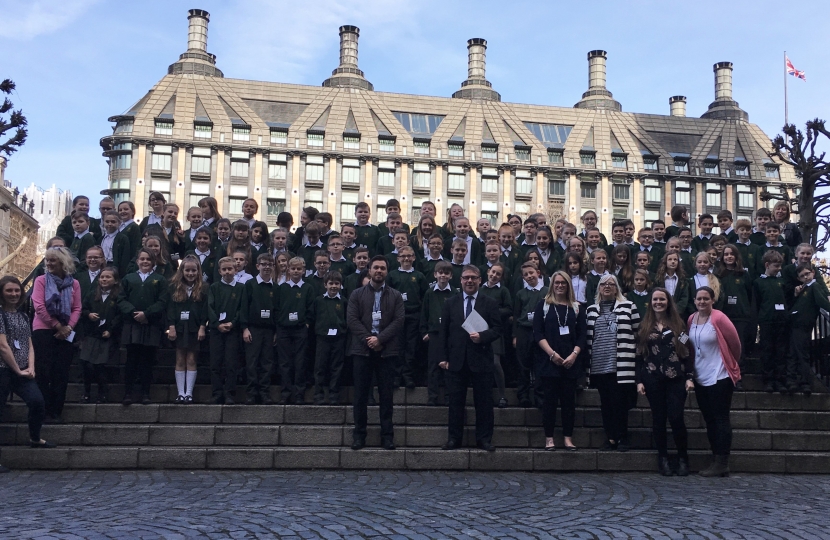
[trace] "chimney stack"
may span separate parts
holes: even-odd
[[[713,69],[715,76],[715,99],[709,106],[707,112],[702,115],[702,118],[720,119],[727,120],[739,120],[748,121],[748,114],[740,108],[738,103],[733,99],[732,78],[733,64],[730,62],[720,62],[713,65]]]
[[[486,58],[487,40],[480,38],[473,38],[468,40],[468,79],[461,83],[461,89],[452,94],[453,98],[488,100],[493,101],[500,101],[500,94],[492,90],[492,84],[486,80]]]
[[[593,50],[588,53],[589,69],[589,90],[583,94],[582,98],[574,107],[599,110],[600,109],[618,111],[622,111],[620,103],[613,99],[613,95],[606,87],[606,63],[607,55],[606,51],[600,50]]]
[[[208,76],[223,77],[223,73],[216,67],[216,56],[207,52],[207,42],[208,26],[210,15],[207,11],[199,9],[190,9],[188,13],[188,47],[186,52],[180,55],[179,60],[168,67],[168,74],[190,74]]]
[[[670,108],[670,116],[686,117],[686,106],[687,100],[686,96],[673,96],[669,98]]]
[[[359,28],[352,25],[345,25],[340,27],[339,31],[340,39],[340,63],[339,67],[332,71],[332,77],[324,81],[322,86],[326,87],[355,88],[367,90],[373,90],[373,85],[365,79],[364,74],[358,67],[358,50]]]

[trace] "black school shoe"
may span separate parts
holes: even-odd
[[[44,440],[43,442],[35,441],[30,441],[30,447],[33,448],[37,448],[50,449],[55,448],[58,446],[57,445]]]
[[[10,473],[8,472],[12,471],[8,468],[2,465],[0,465],[0,474],[6,473]]]

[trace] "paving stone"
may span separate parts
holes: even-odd
[[[335,469],[339,467],[340,461],[341,448],[298,448],[279,447],[274,450],[274,468],[279,469]],[[342,452],[351,452],[351,450],[343,448]]]
[[[279,405],[263,406],[226,406],[222,407],[222,423],[229,424],[280,424],[284,423],[284,414],[285,406]]]
[[[183,405],[178,404],[168,405],[159,405],[159,422],[163,423],[186,424],[190,423],[199,424],[215,424],[221,422],[222,418],[222,406],[216,405],[203,405],[199,404]]]
[[[139,449],[138,462],[138,467],[144,469],[202,469],[206,467],[207,459],[207,450],[204,448],[156,448],[148,447]]]
[[[280,426],[269,426],[253,425],[249,426],[241,425],[232,426],[226,425],[220,425],[215,428],[215,445],[242,446],[278,446],[280,437]]]
[[[207,467],[213,469],[268,469],[272,468],[274,461],[274,451],[270,449],[240,448],[207,448]]]
[[[149,425],[149,445],[154,446],[210,446],[214,444],[214,430],[219,428],[214,426],[200,425]]]

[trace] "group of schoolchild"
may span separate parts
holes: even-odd
[[[502,359],[509,358],[516,375],[519,405],[529,407],[534,399],[533,358],[534,354],[533,315],[555,271],[563,270],[570,276],[575,298],[584,307],[594,303],[602,275],[615,274],[626,298],[645,314],[653,286],[668,289],[681,315],[694,313],[693,293],[705,285],[715,292],[715,307],[727,315],[738,331],[744,353],[754,345],[758,325],[765,391],[809,392],[809,337],[821,307],[830,311],[827,287],[812,264],[813,248],[792,235],[798,230],[774,220],[770,209],[757,209],[754,225],[724,209],[716,217],[721,234],[713,235],[714,219],[710,214],[699,215],[697,236],[689,228],[688,210],[681,205],[671,208],[671,226],[658,219],[636,233],[632,220],[613,222],[610,244],[597,227],[597,214],[588,210],[582,217],[582,231],[562,218],[550,227],[542,213],[523,219],[513,214],[498,229],[482,218],[473,226],[457,203],[448,210],[445,225],[437,225],[435,204],[424,202],[414,231],[403,221],[398,200],[387,201],[385,223],[372,224],[369,204],[356,204],[355,218],[334,231],[332,214],[304,207],[295,233],[292,214],[281,212],[275,229],[256,219],[257,201],[248,198],[242,205],[243,218],[233,222],[220,216],[215,198],[207,197],[186,212],[187,230],[178,221],[181,209],[156,191],[148,197],[152,212],[137,225],[133,202],[104,199],[100,204],[101,220],[89,218],[89,199],[76,196],[72,211],[46,248],[65,246],[79,262],[76,274],[83,297],[80,356],[84,366],[84,401],[90,401],[92,384],[98,382],[97,402],[108,400],[103,366],[113,361],[121,344],[128,350],[124,404],[149,403],[152,366],[164,339],[176,348],[177,403],[192,403],[199,351],[209,350],[213,404],[235,404],[239,367],[244,366],[245,404],[271,404],[270,381],[275,369],[281,379],[283,403],[303,404],[306,385],[314,381],[314,404],[338,403],[348,339],[346,312],[349,295],[368,282],[367,268],[372,257],[382,254],[388,262],[387,284],[401,293],[405,308],[402,355],[395,369],[395,385],[414,389],[417,380],[427,379],[429,405],[439,405],[443,371],[438,367],[440,318],[444,302],[459,291],[464,265],[478,266],[482,276],[481,293],[498,300],[505,335],[493,345],[498,407],[507,407]],[[132,394],[134,378],[140,379],[140,398]],[[426,378],[422,360],[418,350],[426,350]]]

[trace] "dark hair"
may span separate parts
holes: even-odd
[[[331,213],[325,212],[320,212],[315,216],[315,220],[323,221],[328,227],[331,227],[333,223],[333,217]]]
[[[651,223],[652,228],[653,228],[655,224],[659,223],[665,226],[665,221],[661,219],[656,219],[658,220],[653,220]]]
[[[282,212],[278,214],[276,221],[277,225],[284,227],[289,228],[293,225],[294,219],[292,214],[288,212]]]
[[[25,301],[25,296],[23,293],[23,287],[20,281],[16,276],[11,275],[7,275],[0,278],[0,294],[1,294],[6,284],[11,283],[15,284],[20,287],[21,293],[20,298],[18,302],[15,306],[15,309],[19,308]],[[2,305],[2,298],[0,298],[0,305]]]
[[[342,275],[339,271],[328,271],[323,277],[323,283],[328,283],[326,282],[332,281],[338,283],[342,283],[343,280]]]
[[[143,253],[147,254],[150,259],[154,267],[157,263],[157,259],[155,255],[147,249],[142,247],[137,251],[136,256],[136,265],[137,267],[137,262],[141,254]]]
[[[109,293],[113,298],[117,298],[120,291],[120,276],[117,267],[113,266],[106,266],[100,270],[99,276],[105,271],[113,273],[114,280],[115,282]],[[102,296],[100,282],[99,281],[95,291],[93,297],[95,301],[102,301]]]
[[[814,269],[812,264],[810,263],[799,263],[796,267],[796,277],[801,271],[805,270],[809,270],[815,274],[815,269]]]
[[[771,263],[783,263],[784,260],[782,254],[772,248],[764,253],[762,259],[762,263],[765,265]]]
[[[376,262],[382,261],[388,270],[389,263],[388,265],[388,261],[385,256],[381,255],[377,255],[373,257],[370,260],[368,267],[369,269]]]
[[[713,215],[706,213],[702,214],[698,217],[698,225],[702,224],[702,221],[706,219],[710,219],[714,221]]]
[[[82,195],[77,195],[79,196],[74,197],[72,201],[72,205],[73,207],[76,206],[79,200],[84,199],[88,201],[90,200],[89,197]]]
[[[213,215],[213,219],[216,220],[221,219],[222,217],[218,210],[218,205],[217,200],[213,197],[206,197],[198,200],[198,206],[201,208],[203,205],[208,207]]]
[[[401,208],[400,202],[396,199],[393,198],[388,200],[387,199],[386,206],[387,209],[391,207]]]
[[[719,211],[717,214],[717,219],[726,218],[728,218],[731,222],[733,219],[733,215],[731,211],[727,209],[726,209]]]
[[[270,251],[270,237],[268,227],[266,223],[262,221],[255,221],[250,229],[252,231],[256,228],[260,228],[263,233],[263,238],[262,242],[265,247]]]
[[[676,205],[671,208],[670,213],[671,218],[675,222],[679,221],[688,211],[686,207],[682,205]]]
[[[436,265],[433,272],[446,272],[452,274],[452,264],[444,260],[440,260]]]
[[[667,297],[667,308],[665,316],[666,322],[666,326],[672,330],[673,336],[673,343],[675,351],[678,357],[683,358],[688,357],[689,353],[687,346],[679,339],[685,330],[685,325],[681,315],[678,311],[673,298],[669,291],[662,287],[655,287],[649,295],[650,302],[643,316],[637,336],[637,353],[641,354],[647,360],[651,353],[648,343],[649,335],[655,331],[654,328],[657,322],[657,317],[654,311],[652,297],[655,292],[661,292]]]
[[[741,253],[738,247],[734,244],[727,244],[724,248],[724,256],[728,248],[731,251],[735,257],[735,268],[731,269],[727,268],[726,263],[722,261],[717,275],[721,280],[731,271],[739,275],[745,274]]]
[[[772,216],[771,210],[765,207],[764,207],[757,209],[755,213],[755,217],[764,217],[771,218]]]
[[[701,291],[703,291],[707,293],[713,301],[717,298],[714,292],[710,287],[706,286],[700,286],[695,292],[694,297],[696,298],[697,294]]]
[[[319,210],[313,207],[310,206],[302,208],[302,213],[304,213],[308,219],[313,221],[316,217],[319,212]]]

